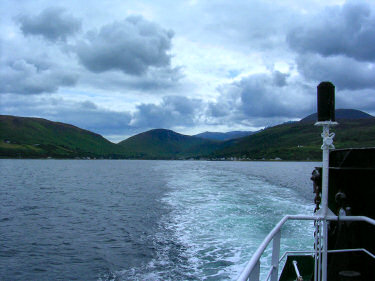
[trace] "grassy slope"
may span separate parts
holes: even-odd
[[[277,157],[287,160],[318,160],[321,156],[321,152],[320,148],[321,144],[321,127],[314,126],[313,123],[299,122],[296,123],[284,124],[269,128],[251,136],[245,137],[237,140],[233,140],[226,143],[227,147],[218,150],[211,155],[214,157],[228,157],[232,156],[241,157],[247,157],[253,159],[273,159]],[[356,120],[341,120],[339,125],[332,130],[336,135],[334,142],[336,148],[355,147],[375,147],[375,119],[360,119]]]
[[[223,133],[219,132],[206,132],[194,135],[194,137],[197,137],[205,139],[220,141],[225,141],[238,138],[244,137],[255,133],[256,132],[248,131],[232,131],[230,132]]]
[[[128,151],[128,157],[133,158],[161,159],[182,158],[192,157],[209,153],[216,149],[218,142],[206,140],[190,136],[182,135],[172,131],[163,129],[156,129],[139,134],[121,142],[118,145],[124,148],[124,150]]]
[[[163,159],[214,157],[244,157],[254,159],[273,159],[277,157],[286,160],[318,160],[321,156],[321,127],[315,127],[313,123],[303,122],[289,123],[269,128],[250,136],[224,142],[212,141],[194,137],[182,135],[169,130],[160,129],[148,131],[132,137],[116,145],[97,134],[70,125],[37,118],[29,118],[6,116],[0,116],[0,157],[45,157],[49,156],[62,158],[82,156],[120,158]],[[332,130],[337,134],[334,140],[336,148],[359,147],[375,147],[375,118],[358,120],[340,120],[340,125]]]
[[[39,118],[27,118],[1,115],[0,118],[0,155],[11,157],[19,156],[24,157],[43,157],[47,156],[60,157],[87,156],[105,156],[119,154],[119,148],[114,144],[97,134],[64,123],[54,122]],[[6,140],[11,143],[5,143]]]

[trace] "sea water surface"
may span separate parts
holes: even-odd
[[[313,168],[320,163],[306,162],[221,162],[187,161],[87,160],[0,160],[0,280],[235,280],[255,250],[274,225],[286,214],[311,214],[314,207],[310,176]],[[281,245],[283,250],[312,248],[312,226],[310,222],[299,222],[291,221],[283,228]],[[262,259],[262,268],[267,267],[272,249],[268,249]]]

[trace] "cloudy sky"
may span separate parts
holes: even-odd
[[[336,87],[336,107],[359,109],[375,115],[375,1],[303,0],[239,0],[235,1],[213,0],[176,1],[172,0],[128,1],[124,0],[90,1],[66,0],[62,1],[22,0],[0,0],[0,98],[1,114],[38,117],[69,123],[98,133],[115,142],[140,132],[154,128],[168,128],[184,134],[193,134],[205,131],[253,130],[291,120],[297,120],[316,111],[316,87],[320,81],[332,81]]]

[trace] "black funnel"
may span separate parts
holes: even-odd
[[[318,115],[318,121],[335,121],[335,86],[330,82],[322,82],[318,85],[317,90],[317,95]]]

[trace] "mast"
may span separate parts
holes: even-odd
[[[315,123],[316,126],[323,126],[323,131],[321,135],[323,142],[321,147],[323,155],[322,170],[322,200],[321,204],[322,208],[319,210],[318,214],[323,217],[323,245],[321,243],[319,247],[323,246],[322,257],[322,260],[319,259],[319,263],[321,263],[321,267],[317,267],[322,269],[322,280],[327,281],[327,261],[328,239],[328,228],[327,217],[331,212],[328,207],[328,195],[329,173],[329,153],[330,149],[334,149],[333,140],[335,134],[330,132],[330,127],[338,124],[335,120],[335,86],[330,82],[321,82],[317,87],[318,122]],[[320,272],[317,273],[320,277]]]

